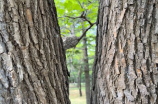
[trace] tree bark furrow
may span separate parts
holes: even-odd
[[[157,7],[158,3],[154,0],[136,0],[138,1],[130,0],[100,0],[100,3],[98,17],[97,43],[96,48],[96,53],[95,64],[93,68],[92,93],[91,98],[91,104],[112,104],[110,103],[117,104],[157,104],[157,93],[158,95],[157,88],[157,82],[158,84],[157,75],[157,68],[158,64],[157,57],[157,23]]]
[[[63,46],[62,40],[60,35],[60,29],[58,24],[56,10],[55,5],[53,0],[11,0],[3,1],[5,0],[0,0],[0,103],[5,104],[70,104],[69,97],[68,78],[68,74],[66,64],[65,54],[62,44]]]

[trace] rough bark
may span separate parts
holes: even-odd
[[[83,61],[85,65],[84,66],[85,79],[85,83],[86,95],[86,104],[90,104],[90,81],[89,72],[89,68],[88,55],[87,45],[87,41],[86,34],[85,35],[83,38],[83,47],[84,45],[83,52],[84,54],[83,58],[84,56]],[[84,33],[84,26],[82,21],[82,30]]]
[[[99,3],[100,4],[99,8],[97,29],[96,54],[93,70],[92,89],[91,104],[158,104],[158,69],[158,24],[158,2],[155,0],[100,0]]]
[[[75,47],[76,47],[76,46],[79,42],[78,37],[76,36],[71,36],[67,37],[63,37],[63,39],[62,37],[63,41],[64,44],[63,45],[65,50]]]
[[[65,60],[65,54],[64,50],[62,46],[62,40],[60,35],[60,30],[58,25],[57,18],[56,9],[53,0],[0,0],[0,103],[3,104],[70,104],[69,98],[68,87],[69,84],[68,79],[68,73]]]

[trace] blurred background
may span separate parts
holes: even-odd
[[[92,70],[95,52],[95,46],[96,28],[96,24],[98,8],[98,0],[55,0],[55,4],[57,9],[58,21],[60,26],[61,34],[62,38],[65,39],[73,37],[81,38],[79,37],[84,36],[78,41],[77,45],[68,49],[65,49],[67,62],[67,66],[70,73],[69,81],[69,85],[70,95],[71,104],[88,104],[90,103],[88,99],[90,99],[90,88],[91,82]]]

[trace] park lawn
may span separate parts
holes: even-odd
[[[70,95],[69,95],[71,102],[71,104],[86,104],[86,99],[85,92],[85,88],[83,85],[82,90],[82,97],[79,96],[79,90],[76,86],[72,86],[68,89],[70,90]]]

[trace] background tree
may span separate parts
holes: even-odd
[[[69,97],[69,88],[68,73],[66,65],[65,55],[57,19],[56,10],[53,0],[0,0],[0,61],[0,103],[3,104],[70,104]]]
[[[78,73],[78,82],[79,92],[80,96],[82,96],[82,92],[81,88],[82,88],[81,84],[81,80],[82,70],[82,66],[80,66]]]
[[[99,0],[99,12],[98,16],[96,49],[95,60],[93,70],[93,72],[91,104],[158,104],[158,86],[157,88],[158,80],[158,48],[158,36],[157,38],[158,30],[158,2],[154,0]]]
[[[85,33],[85,36],[83,38],[83,54],[84,52],[83,57],[84,67],[85,79],[86,93],[87,104],[90,104],[90,81],[89,68],[88,56],[87,43],[87,38]],[[84,33],[85,28],[84,27],[83,21],[82,23],[82,30]]]
[[[89,76],[89,70],[92,66],[94,55],[94,51],[95,41],[94,43],[95,37],[95,30],[94,32],[95,27],[92,26],[96,24],[97,11],[98,9],[98,1],[96,0],[90,0],[92,1],[86,0],[66,0],[62,1],[56,0],[56,7],[57,5],[59,23],[61,28],[61,33],[63,36],[64,47],[66,51],[67,56],[67,60],[69,60],[70,57],[73,57],[73,62],[75,65],[74,66],[78,65],[76,69],[76,72],[74,71],[76,75],[79,75],[78,72],[81,63],[77,62],[79,64],[76,64],[76,60],[80,61],[78,60],[84,59],[84,61],[82,64],[82,65],[84,69],[85,78],[86,86],[86,92],[87,104],[91,103],[90,102],[90,81],[91,71]],[[83,42],[78,42],[84,37],[84,39]],[[73,47],[77,47],[74,49],[69,49]],[[69,65],[71,64],[67,64],[69,69]],[[69,53],[74,53],[70,55]],[[85,27],[84,28],[84,29],[81,28]],[[87,35],[85,37],[83,36]],[[83,49],[84,51],[84,52],[82,51]],[[70,79],[72,79],[71,76]],[[89,60],[89,64],[88,62]]]

